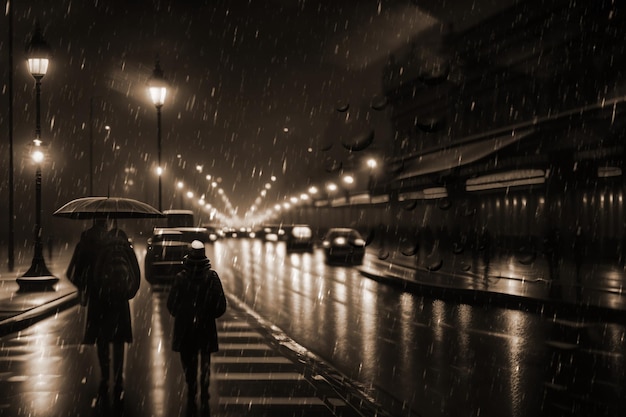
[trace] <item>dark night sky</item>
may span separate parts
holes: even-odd
[[[348,152],[337,143],[346,136],[375,131],[374,149],[384,152],[393,136],[389,124],[388,110],[374,114],[368,105],[381,93],[382,69],[390,53],[409,44],[417,34],[437,24],[410,1],[204,1],[128,1],[122,2],[61,0],[18,2],[14,4],[14,148],[16,185],[15,198],[18,217],[32,212],[34,168],[27,158],[28,145],[34,136],[35,115],[34,81],[27,71],[23,52],[37,19],[54,54],[49,72],[42,81],[42,139],[49,144],[50,158],[44,169],[44,212],[46,216],[68,200],[88,195],[89,102],[94,97],[94,194],[134,197],[156,205],[157,178],[152,173],[156,163],[156,113],[145,88],[157,54],[172,89],[163,108],[163,160],[167,169],[163,179],[163,206],[176,205],[175,180],[183,180],[199,193],[205,192],[207,173],[219,178],[226,194],[241,216],[254,201],[271,174],[278,176],[275,187],[265,200],[271,205],[328,177],[324,159],[350,160]],[[8,21],[6,15],[0,16],[0,65],[2,77],[0,120],[2,167],[2,213],[6,213],[8,150]],[[350,121],[345,123],[346,114],[335,111],[338,104],[350,104]],[[202,176],[195,169],[196,163],[203,165]],[[112,127],[109,136],[103,126]]]

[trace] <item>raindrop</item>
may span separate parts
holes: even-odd
[[[375,96],[372,101],[371,106],[372,109],[380,111],[385,109],[388,103],[386,96]]]
[[[410,211],[414,210],[417,206],[417,200],[413,200],[408,203],[404,205],[403,206],[404,209],[408,211]]]
[[[419,75],[418,78],[423,84],[430,86],[435,86],[445,82],[448,78],[450,71],[450,65],[448,64],[443,71],[439,74],[435,75],[424,72]]]
[[[333,144],[334,143],[330,142],[326,144],[322,144],[320,147],[320,150],[325,152],[330,150],[333,146]]]
[[[374,132],[371,128],[369,131],[356,134],[352,136],[346,140],[342,140],[342,144],[344,148],[352,152],[361,151],[365,149],[371,145],[374,139]]]
[[[431,118],[426,120],[416,120],[416,125],[418,129],[424,132],[429,133],[435,132],[440,130],[445,124],[445,120],[442,118],[437,119],[435,118]]]
[[[452,204],[449,198],[443,198],[439,200],[439,202],[438,207],[442,210],[448,210],[451,206]]]
[[[462,243],[454,242],[453,245],[453,253],[456,254],[460,254],[464,252],[464,246]]]
[[[327,157],[324,162],[324,166],[327,172],[331,173],[339,171],[342,167],[342,163],[331,157]]]
[[[427,266],[427,270],[430,271],[437,271],[441,269],[443,265],[443,259],[439,259],[438,261],[434,262]]]
[[[378,259],[383,260],[384,260],[388,259],[390,255],[389,251],[388,251],[383,248],[381,248],[378,253]]]
[[[401,251],[402,254],[406,256],[412,256],[416,255],[419,251],[419,243],[416,243],[411,246],[402,250]]]
[[[476,208],[470,209],[466,207],[465,207],[463,212],[462,215],[464,217],[470,217],[475,215],[476,213]]]
[[[372,243],[376,235],[376,233],[374,229],[372,229],[368,234],[366,238],[365,245],[368,246]]]
[[[397,162],[392,162],[385,164],[385,168],[389,174],[397,174],[403,171],[405,167],[404,165],[404,161],[395,161]]]
[[[342,113],[346,112],[349,108],[349,103],[339,103],[336,107],[336,109],[337,111]]]
[[[529,265],[533,263],[535,261],[536,257],[536,253],[534,250],[526,248],[527,247],[521,247],[517,256],[518,262],[524,265]]]

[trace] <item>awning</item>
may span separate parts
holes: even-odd
[[[510,132],[505,135],[496,136],[485,139],[478,140],[426,153],[410,158],[404,160],[405,169],[396,176],[394,180],[399,180],[411,178],[427,174],[444,171],[475,162],[512,144],[531,134],[535,129],[531,129],[520,132]]]

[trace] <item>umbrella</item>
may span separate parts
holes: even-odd
[[[54,216],[75,219],[83,219],[106,218],[112,219],[133,218],[160,218],[165,216],[162,212],[151,206],[143,202],[134,199],[117,197],[86,197],[73,200],[67,203],[53,213]]]

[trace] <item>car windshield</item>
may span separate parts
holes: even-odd
[[[194,240],[199,240],[205,243],[208,239],[208,234],[204,231],[186,231],[182,232],[172,232],[156,234],[153,238],[153,242],[174,241],[185,242],[190,243]]]
[[[338,230],[330,231],[328,235],[328,239],[334,239],[339,237],[343,237],[349,240],[353,240],[360,239],[362,238],[358,231],[354,230],[347,229],[343,230]]]

